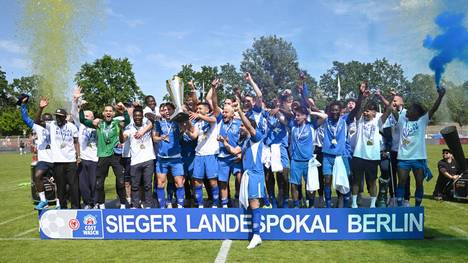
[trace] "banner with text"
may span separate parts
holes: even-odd
[[[47,210],[41,214],[39,221],[42,239],[248,239],[251,235],[251,216],[248,211],[241,209],[223,209],[219,208],[193,209],[130,209],[122,210],[116,209],[94,210]],[[370,208],[347,209],[261,209],[261,235],[263,240],[331,240],[424,239],[424,207],[412,207],[410,208]]]

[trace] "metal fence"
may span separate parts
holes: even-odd
[[[14,136],[7,136],[3,137],[0,137],[0,152],[7,152],[5,151],[12,152],[14,151],[19,152],[21,141],[23,141],[25,145],[24,151],[27,153],[31,152],[32,143],[34,138],[31,136],[32,137]]]

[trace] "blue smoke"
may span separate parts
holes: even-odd
[[[442,31],[440,35],[434,37],[427,35],[423,42],[423,46],[428,49],[434,50],[438,53],[432,58],[428,66],[435,72],[435,82],[438,88],[439,87],[442,75],[445,70],[445,66],[453,60],[457,59],[468,65],[468,31],[463,25],[464,13],[443,12],[438,16],[436,17],[435,21]]]

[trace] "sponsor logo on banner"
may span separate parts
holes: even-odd
[[[42,213],[40,218],[41,238],[46,239],[54,239],[58,238],[67,239],[248,239],[251,235],[251,215],[242,209],[173,209],[169,210],[153,209],[135,209],[129,210],[108,209],[104,210],[49,210]],[[261,209],[260,232],[263,240],[349,240],[368,239],[372,240],[383,239],[422,239],[424,235],[424,208],[420,207],[410,208],[338,209]]]

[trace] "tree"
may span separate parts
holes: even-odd
[[[243,52],[243,60],[240,65],[242,72],[250,72],[256,82],[262,91],[265,101],[269,101],[276,97],[282,90],[287,89],[293,90],[296,86],[299,75],[299,68],[296,51],[292,44],[279,37],[273,36],[263,36],[254,41],[252,47]]]
[[[407,106],[412,103],[418,103],[423,106],[424,110],[429,110],[433,105],[438,95],[435,84],[433,75],[423,74],[420,73],[415,75],[412,79],[411,83],[409,84],[407,94],[403,97]],[[432,118],[431,123],[437,123],[443,120],[447,120],[448,118],[447,107],[445,107],[446,103],[446,99],[444,99],[441,105],[438,110]],[[443,81],[443,86],[446,87],[451,86],[454,84]]]
[[[101,113],[103,109],[103,106],[112,104],[112,103],[121,101],[123,102],[131,100],[144,100],[144,95],[136,82],[134,73],[133,73],[131,64],[127,58],[119,58],[115,59],[108,55],[104,55],[101,59],[97,59],[92,64],[86,63],[82,65],[80,70],[75,77],[75,82],[81,87],[84,94],[84,99],[88,102],[87,109],[91,110],[96,113]]]
[[[13,103],[12,99],[10,97],[8,86],[8,82],[6,78],[6,74],[5,72],[1,70],[1,66],[0,68],[0,107],[3,108],[12,103]]]
[[[463,84],[463,85],[449,89],[447,92],[447,105],[449,105],[448,110],[450,116],[453,121],[459,124],[460,127],[462,127],[468,123],[468,81]]]
[[[345,99],[357,97],[357,87],[361,81],[367,80],[369,84],[369,88],[373,91],[380,89],[383,94],[387,94],[392,90],[405,96],[408,92],[408,81],[404,76],[404,72],[400,64],[391,64],[384,58],[380,60],[378,59],[371,63],[364,63],[357,61],[353,61],[346,63],[335,61],[333,62],[333,66],[324,74],[320,78],[319,88],[324,91],[325,96],[327,97],[328,101],[334,101],[337,97],[338,75],[340,79],[341,89],[341,97]]]

